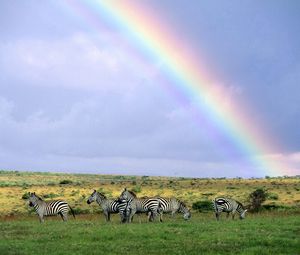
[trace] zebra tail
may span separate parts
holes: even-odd
[[[68,205],[72,214],[75,220],[75,213],[71,206],[69,205]]]

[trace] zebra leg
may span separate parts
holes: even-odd
[[[160,222],[163,222],[163,210],[161,208],[157,210],[158,214],[159,214],[159,218]]]
[[[234,220],[235,215],[236,211],[234,209],[232,212],[232,220]]]
[[[107,218],[110,223],[111,218],[110,217],[111,215],[108,211],[107,216]]]
[[[147,214],[147,215],[148,220],[151,216],[152,218],[151,211],[148,211]]]
[[[62,212],[58,212],[58,215],[60,215],[62,219],[63,221],[64,219]]]
[[[219,212],[217,212],[215,213],[217,221],[219,221]]]
[[[65,214],[61,213],[61,216],[64,222],[65,222],[69,219],[68,218],[67,214]]]
[[[160,222],[163,222],[163,212],[160,212],[159,214],[160,218]]]
[[[139,222],[141,225],[142,221],[142,215],[141,217],[142,213],[139,213],[138,216]]]
[[[231,212],[227,212],[227,214],[226,218],[228,218],[230,213]]]
[[[176,211],[171,211],[171,219],[174,220],[175,220],[175,217]]]
[[[126,216],[124,211],[119,211],[120,218],[120,222],[123,223],[127,222],[126,221]]]
[[[149,211],[148,214],[148,221],[151,222],[154,220],[153,212],[151,211]]]
[[[149,223],[150,222],[153,222],[155,219],[157,215],[157,212],[155,211],[151,211],[151,212],[150,216],[152,216],[148,218]]]
[[[40,213],[39,218],[40,223],[44,223],[44,221],[43,214],[42,216]]]
[[[129,216],[127,220],[128,220],[128,223],[131,223],[133,219],[134,214],[136,213],[136,209],[131,209],[130,215]]]
[[[103,212],[105,217],[107,223],[109,221],[108,212],[105,211]]]

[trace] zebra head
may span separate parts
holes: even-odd
[[[189,220],[191,218],[191,214],[190,210],[186,210],[188,211],[184,213],[183,217],[185,220]]]
[[[34,191],[33,193],[29,193],[29,205],[30,207],[34,207],[38,202],[38,201],[42,199],[36,195]]]
[[[90,196],[87,201],[87,204],[91,204],[92,202],[96,201],[97,196],[97,192],[95,189],[92,194]]]
[[[88,198],[87,203],[90,204],[93,202],[98,200],[99,201],[97,202],[102,201],[107,198],[106,197],[104,194],[103,194],[94,190],[90,197]]]
[[[186,203],[180,202],[180,208],[179,210],[183,213],[183,217],[185,220],[189,220],[191,217],[191,213],[187,206],[184,204]]]
[[[247,211],[247,208],[245,211],[244,209],[240,215],[240,219],[245,219],[245,215]]]

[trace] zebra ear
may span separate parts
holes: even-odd
[[[95,188],[94,191],[95,192],[96,192]]]
[[[126,188],[125,186],[124,191],[127,191],[127,187]]]
[[[33,195],[35,195],[35,192],[33,192]]]
[[[245,213],[249,210],[247,209],[243,212]]]

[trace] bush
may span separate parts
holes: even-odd
[[[263,189],[260,188],[256,190],[249,195],[250,207],[251,210],[255,212],[258,212],[261,208],[262,203],[265,201],[268,195],[268,193]]]
[[[268,193],[268,199],[273,200],[278,200],[279,196],[278,198],[278,194],[274,193],[270,193],[269,195]]]
[[[23,200],[28,199],[29,199],[30,194],[27,192],[22,195],[22,199],[25,199]]]
[[[284,209],[288,209],[287,207],[279,205],[273,204],[266,204],[262,206],[263,209],[268,210],[273,210]]]
[[[77,207],[73,208],[72,208],[75,214],[76,215],[83,214],[87,214],[91,213],[91,210],[89,209],[84,209]]]
[[[212,202],[208,200],[201,200],[203,201],[198,201],[192,204],[192,208],[195,210],[198,210],[200,212],[204,212],[211,211],[213,209],[212,206]]]
[[[142,190],[140,185],[138,185],[134,187],[133,186],[132,191],[136,193],[140,193],[141,191]]]
[[[66,180],[68,179],[64,180],[63,180],[58,183],[60,184],[71,184],[74,182],[71,180]]]
[[[237,187],[233,186],[227,186],[226,189],[237,189]]]
[[[45,195],[44,193],[43,198],[52,198],[50,199],[57,197],[61,196],[59,195],[61,194],[57,194],[50,192],[52,193],[46,194]]]

